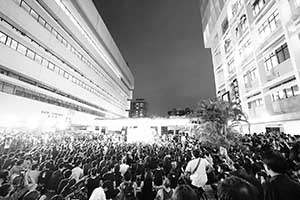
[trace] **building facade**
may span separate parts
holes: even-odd
[[[0,112],[0,127],[25,126],[33,128],[38,126],[49,127],[63,127],[67,125],[92,125],[99,119],[128,117],[128,111],[134,87],[134,78],[96,8],[91,0],[0,0]]]
[[[252,132],[259,132],[269,130],[279,130],[294,134],[299,134],[300,126],[300,94],[299,89],[300,79],[299,75],[300,65],[300,57],[298,56],[300,52],[300,0],[218,0],[214,1],[206,0],[200,0],[203,32],[205,47],[211,49],[216,88],[216,95],[221,98],[235,102],[241,106],[244,112],[248,114]]]
[[[148,105],[148,103],[144,100],[146,99],[141,98],[137,98],[136,100],[131,103],[130,116],[132,118],[140,118],[147,117]]]

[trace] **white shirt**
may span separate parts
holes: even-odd
[[[104,191],[102,187],[97,187],[99,188],[95,188],[92,193],[89,199],[90,200],[106,200],[106,196]]]
[[[196,171],[190,177],[193,185],[197,187],[203,187],[206,183],[208,179],[207,177],[206,168],[211,165],[209,163],[206,159],[200,158],[196,158],[198,159],[194,159],[188,162],[185,172],[193,172],[197,166],[199,159],[201,159],[198,167]]]
[[[80,167],[76,167],[72,169],[72,172],[71,179],[75,179],[77,183],[80,179],[81,178],[82,178],[84,174],[83,169],[80,168]]]
[[[124,163],[123,162],[120,166],[120,170],[119,170],[122,176],[124,176],[124,175],[127,171],[129,167],[130,166]]]

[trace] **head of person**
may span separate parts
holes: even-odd
[[[128,169],[124,175],[124,180],[126,181],[130,181],[132,178],[132,174],[130,169]]]
[[[198,149],[194,149],[192,153],[195,158],[199,158],[200,156],[200,151]]]
[[[234,176],[226,178],[223,182],[222,182],[218,184],[218,190],[217,188],[219,200],[258,200],[259,198],[259,193],[257,188],[256,187],[245,180],[241,178]]]
[[[41,196],[39,192],[35,190],[34,190],[32,191],[31,191],[25,194],[25,197],[24,195],[23,200],[38,200],[40,197]]]
[[[280,152],[276,151],[268,151],[263,155],[263,159],[264,167],[267,173],[267,174],[272,176],[275,174],[281,174],[285,173],[288,169],[288,164],[286,160]]]
[[[195,192],[190,186],[186,185],[180,185],[178,186],[177,186],[172,196],[172,200],[198,200],[197,194]]]
[[[10,192],[11,188],[10,184],[7,183],[3,184],[0,188],[0,198],[3,197],[8,197]]]

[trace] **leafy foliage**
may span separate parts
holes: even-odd
[[[233,128],[238,125],[242,122],[248,123],[246,115],[243,112],[240,107],[235,104],[231,102],[224,101],[217,99],[209,99],[200,101],[197,108],[195,113],[197,118],[199,119],[200,125],[196,128],[195,133],[197,138],[203,142],[208,143],[214,146],[225,146],[227,147],[239,143],[240,134]]]

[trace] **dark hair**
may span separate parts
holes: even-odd
[[[200,156],[200,151],[198,149],[194,149],[193,151],[193,155],[197,158],[201,157]]]
[[[257,188],[256,187],[245,180],[235,176],[233,176],[225,179],[223,182],[219,183],[218,188],[218,196],[220,200],[258,200],[259,198],[259,193]]]
[[[68,178],[72,175],[72,171],[68,169],[63,172],[63,176],[64,178]]]
[[[132,174],[130,169],[128,169],[124,175],[124,180],[126,181],[130,181],[132,178]]]
[[[50,199],[53,200],[64,200],[63,196],[59,195],[55,195]]]
[[[197,200],[198,198],[196,193],[195,192],[190,186],[186,185],[180,185],[178,186],[177,186],[172,196],[172,199],[175,200]]]
[[[31,191],[25,194],[25,197],[24,195],[23,200],[38,200],[40,196],[40,193],[38,191],[34,190],[35,191]]]
[[[6,197],[4,196],[8,195],[10,188],[10,184],[7,183],[3,184],[0,188],[0,197]]]
[[[263,160],[264,164],[266,164],[268,168],[277,173],[284,173],[286,172],[288,168],[288,164],[286,160],[280,152],[276,151],[268,151],[270,152],[266,152],[263,156]]]

